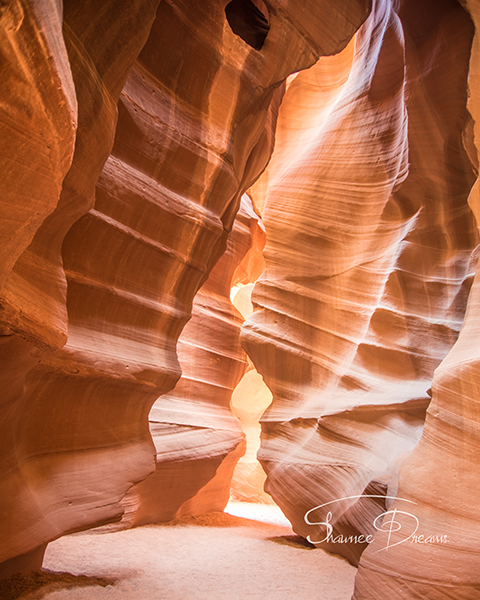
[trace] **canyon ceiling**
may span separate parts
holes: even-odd
[[[476,273],[480,201],[477,181],[480,110],[480,4],[472,0],[14,0],[0,3],[0,390],[0,577],[40,567],[46,544],[62,535],[95,527],[130,527],[225,508],[236,463],[245,451],[244,433],[231,408],[232,393],[242,385],[246,403],[236,413],[248,422],[263,378],[274,399],[263,415],[259,459],[267,475],[265,489],[284,512],[298,534],[358,565],[354,599],[473,599],[479,597],[480,519],[475,501],[480,491],[480,282]],[[239,309],[254,281],[253,312],[245,322]],[[240,289],[235,307],[229,300],[233,286]]]

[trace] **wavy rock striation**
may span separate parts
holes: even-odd
[[[239,422],[230,409],[232,393],[242,377],[247,366],[247,357],[240,344],[240,328],[245,320],[230,301],[230,291],[233,286],[256,281],[263,269],[262,249],[265,243],[265,232],[248,196],[244,195],[231,233],[228,238],[227,249],[194,299],[192,317],[183,330],[177,347],[182,376],[173,391],[161,397],[153,406],[149,416],[151,433],[156,447],[156,472],[131,490],[135,507],[132,525],[170,521],[175,518],[217,510],[222,512],[229,499],[231,479],[236,462],[244,450],[244,436]]]
[[[112,513],[100,499],[94,440],[102,436],[102,429],[94,430],[103,417],[87,404],[80,405],[81,392],[71,393],[64,382],[67,372],[79,372],[78,368],[58,355],[67,340],[68,320],[66,301],[67,286],[61,249],[66,233],[75,221],[93,206],[96,181],[113,144],[117,114],[116,105],[131,66],[144,44],[155,14],[155,3],[140,1],[132,3],[119,16],[117,2],[105,2],[101,12],[95,2],[66,3],[61,11],[59,3],[17,1],[1,8],[2,48],[12,48],[5,61],[10,79],[8,90],[13,97],[0,119],[2,126],[10,124],[16,110],[17,126],[1,140],[8,145],[7,178],[2,178],[2,198],[9,198],[17,213],[12,220],[22,226],[21,232],[11,228],[17,243],[17,249],[4,262],[4,283],[0,296],[3,336],[1,340],[2,383],[0,527],[2,531],[0,550],[0,574],[39,566],[46,542],[71,529],[79,528],[92,521],[91,506],[96,505],[98,515]],[[12,221],[2,203],[2,220],[9,226]],[[52,360],[60,366],[57,375],[49,365]],[[91,477],[82,478],[91,469]],[[49,384],[56,380],[56,390]]]
[[[361,560],[354,596],[355,600],[376,598],[445,600],[451,598],[462,600],[474,600],[480,596],[480,582],[477,557],[480,551],[480,526],[477,502],[480,477],[478,450],[480,443],[480,427],[478,389],[480,380],[479,315],[479,300],[480,284],[477,272],[469,299],[464,323],[458,340],[451,351],[435,372],[432,388],[432,401],[428,409],[424,433],[420,442],[403,466],[400,475],[399,499],[394,504],[386,521],[398,523],[404,527],[396,532],[397,526],[385,526]],[[448,80],[458,84],[458,97],[464,101],[472,25],[457,6],[452,12],[438,14],[436,22],[439,42],[437,48],[451,65],[451,76],[462,64],[461,81]],[[478,151],[480,109],[479,73],[480,43],[477,32],[474,38],[468,83],[470,91],[469,108],[475,121],[475,140]],[[468,200],[479,223],[480,201],[478,180]],[[480,11],[475,2],[464,2],[470,12],[477,28],[480,22]],[[440,82],[445,74],[439,68],[437,89],[447,91]],[[409,514],[392,514],[400,509]]]
[[[2,394],[1,434],[0,559],[2,574],[37,565],[46,542],[63,534],[120,518],[124,493],[154,469],[154,450],[148,430],[148,413],[155,398],[173,388],[180,374],[174,345],[190,314],[193,297],[224,250],[242,195],[264,168],[271,153],[276,114],[287,75],[314,63],[318,56],[343,49],[370,9],[368,0],[269,2],[268,33],[259,52],[232,31],[226,19],[225,2],[145,1],[122,3],[106,0],[100,6],[91,0],[57,2],[45,0],[16,0],[0,7],[3,71],[9,78],[8,91],[2,86],[0,158],[8,175],[0,180],[3,215],[0,305],[2,312],[1,364]]]
[[[374,522],[397,491],[399,466],[420,439],[434,371],[455,343],[462,321],[477,256],[471,254],[478,241],[475,220],[466,200],[475,178],[471,149],[471,121],[466,109],[467,72],[473,25],[465,11],[454,1],[424,2],[377,0],[354,42],[336,57],[326,58],[291,81],[279,114],[276,150],[266,174],[252,192],[258,203],[266,202],[262,215],[267,230],[266,271],[253,292],[255,311],[243,330],[243,345],[274,395],[274,402],[263,418],[263,438],[259,458],[267,473],[267,489],[300,534],[357,564],[367,536],[375,534]],[[372,575],[359,597],[370,597],[377,584]],[[423,475],[417,484],[430,488]],[[429,469],[439,468],[432,460]]]

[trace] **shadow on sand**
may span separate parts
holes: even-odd
[[[41,600],[45,595],[54,591],[77,587],[97,586],[106,587],[115,583],[115,579],[105,578],[90,577],[83,575],[75,575],[68,573],[56,572],[43,570],[20,574],[16,574],[0,582],[0,598],[3,600],[17,600],[28,596],[28,600]]]

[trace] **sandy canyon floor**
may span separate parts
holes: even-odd
[[[302,539],[295,536],[284,517],[276,507],[247,506],[251,513],[245,513],[245,507],[238,504],[227,507],[231,514],[215,513],[200,517],[178,520],[176,524],[149,526],[107,534],[90,532],[63,537],[48,546],[44,563],[45,571],[11,580],[9,585],[0,589],[1,600],[101,600],[105,599],[146,600],[280,600],[320,598],[324,600],[347,600],[351,598],[356,570],[344,560],[308,546]],[[239,517],[238,514],[251,514],[250,518]]]

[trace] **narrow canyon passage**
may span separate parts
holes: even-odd
[[[0,597],[4,600],[98,600],[109,599],[142,600],[282,600],[319,598],[323,600],[350,600],[356,569],[342,559],[308,547],[301,539],[294,535],[283,515],[276,508],[250,505],[251,519],[220,513],[182,519],[171,525],[150,525],[115,533],[97,534],[91,532],[66,536],[49,545],[43,566],[50,571],[17,580],[17,592],[0,587]],[[20,581],[30,590],[22,592]]]
[[[472,0],[12,0],[0,3],[0,490],[0,600],[111,598],[138,600],[224,600],[314,598],[324,600],[479,600],[480,528],[477,500],[480,493],[480,292],[479,255],[480,2]]]

